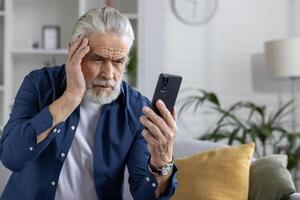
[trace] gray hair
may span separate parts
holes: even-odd
[[[128,41],[129,47],[131,47],[133,43],[134,39],[134,33],[132,27],[128,18],[117,10],[113,8],[104,6],[105,7],[100,7],[92,9],[87,12],[83,15],[75,22],[73,30],[73,39],[82,34],[88,37],[93,33],[97,32],[98,33],[110,33],[115,34],[119,36],[125,36]]]

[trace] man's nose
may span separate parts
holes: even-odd
[[[106,61],[101,67],[100,72],[100,76],[103,77],[108,80],[111,79],[113,79],[113,68],[114,70],[112,63],[110,61]]]

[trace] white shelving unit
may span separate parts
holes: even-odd
[[[68,49],[59,49],[55,50],[43,49],[13,49],[12,52],[14,55],[27,55],[25,54],[32,55],[36,55],[40,54],[45,55],[67,55],[68,53]]]
[[[59,65],[66,62],[68,52],[67,45],[71,38],[73,25],[77,18],[83,14],[88,10],[95,7],[105,5],[106,0],[16,0],[5,0],[5,10],[0,10],[0,131],[8,119],[15,96],[26,74],[35,69],[39,69],[47,65]],[[48,50],[40,48],[42,40],[42,25],[58,25],[60,28],[60,49]],[[135,31],[136,39],[138,38],[138,8],[139,0],[115,0],[116,8],[126,15],[130,20]],[[38,43],[39,48],[33,48],[33,43]]]

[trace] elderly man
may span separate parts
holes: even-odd
[[[125,166],[128,166],[130,187],[133,198],[138,200],[159,199],[169,199],[176,189],[176,170],[172,159],[174,138],[176,133],[175,114],[169,113],[162,101],[157,101],[156,105],[160,111],[162,117],[157,116],[148,106],[150,102],[138,92],[129,87],[122,79],[128,59],[128,54],[134,39],[133,31],[128,19],[116,10],[108,7],[103,7],[88,11],[75,23],[73,39],[69,44],[69,51],[66,65],[36,70],[26,76],[17,94],[10,118],[4,130],[0,143],[0,154],[2,163],[13,172],[0,199],[5,200],[97,200],[118,200],[123,199],[123,179]]]

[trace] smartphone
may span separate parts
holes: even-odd
[[[160,99],[164,102],[168,110],[172,113],[175,105],[176,100],[179,90],[182,80],[181,76],[169,74],[161,73],[159,76],[154,93],[152,100],[152,104],[151,107],[157,115],[161,116],[160,112],[156,106],[156,101]]]

